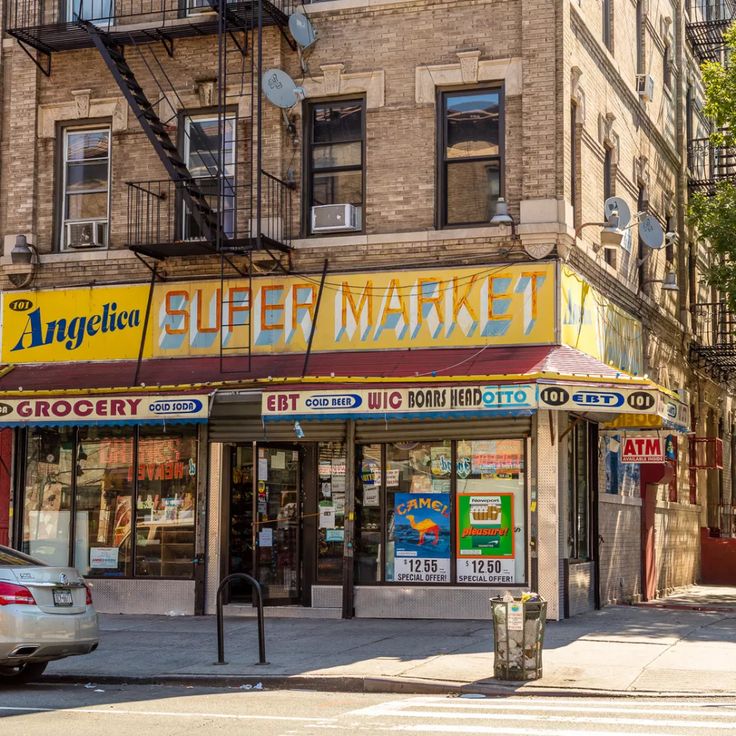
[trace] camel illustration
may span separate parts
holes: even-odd
[[[434,545],[438,544],[440,534],[440,530],[438,525],[430,519],[424,519],[417,523],[416,523],[413,515],[408,515],[405,517],[409,520],[410,526],[419,533],[418,545],[423,545],[425,534],[434,534]]]

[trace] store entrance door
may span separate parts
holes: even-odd
[[[296,604],[300,599],[301,567],[301,546],[300,521],[302,514],[302,503],[300,461],[300,450],[294,446],[278,445],[257,445],[256,484],[254,498],[254,512],[253,537],[255,577],[262,585],[265,601],[271,605]]]

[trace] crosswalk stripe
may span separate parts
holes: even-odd
[[[426,724],[416,725],[400,725],[390,726],[376,725],[371,728],[372,733],[378,730],[394,733],[427,733],[430,729],[432,733],[449,733],[492,734],[496,736],[616,736],[617,731],[592,731],[587,728],[580,730],[567,728],[563,729],[544,729],[516,728],[508,726],[480,726],[474,725],[460,726],[447,723],[439,726],[433,724],[429,730]],[[672,736],[661,731],[637,731],[635,736]]]
[[[582,706],[579,701],[573,705],[558,705],[556,699],[547,703],[535,703],[501,701],[497,699],[490,699],[482,701],[475,701],[459,699],[434,699],[425,698],[393,703],[393,707],[399,706],[405,708],[430,706],[435,708],[464,709],[482,711],[500,708],[510,711],[516,710],[526,712],[532,711],[553,712],[566,712],[572,710],[579,713],[631,713],[651,715],[673,715],[672,708],[646,708],[634,703],[623,706],[618,704],[611,706],[602,703],[598,705],[587,704]],[[730,712],[719,713],[703,708],[677,711],[677,715],[683,715],[701,717],[730,718],[736,721],[736,708]]]
[[[427,720],[440,719],[462,719],[493,718],[497,721],[530,721],[548,723],[593,723],[601,725],[626,725],[672,727],[695,729],[709,728],[714,729],[727,729],[733,732],[734,728],[734,722],[724,723],[708,722],[704,720],[679,720],[615,717],[610,718],[590,716],[585,717],[571,716],[554,716],[523,714],[508,714],[500,708],[486,710],[481,713],[446,712],[433,710],[412,711],[399,708],[387,708],[372,714],[363,713],[360,715],[370,715],[401,718],[419,718]]]

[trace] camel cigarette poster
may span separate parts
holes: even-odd
[[[450,521],[450,495],[446,493],[433,493],[395,493],[394,533],[394,573],[393,580],[397,582],[428,582],[441,583],[450,581],[451,532]]]
[[[458,493],[457,501],[457,582],[477,582],[494,584],[514,582],[515,572],[514,547],[513,494],[507,493]]]

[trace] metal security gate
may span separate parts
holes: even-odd
[[[362,444],[399,441],[404,440],[458,439],[462,440],[485,439],[510,439],[531,436],[531,417],[506,417],[506,418],[439,420],[413,420],[357,421],[356,426],[356,444]]]

